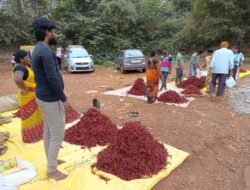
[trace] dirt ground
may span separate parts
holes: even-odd
[[[186,108],[157,104],[149,105],[144,102],[134,99],[126,98],[121,102],[119,97],[103,95],[105,88],[98,88],[103,85],[117,89],[132,84],[134,80],[140,77],[144,77],[146,73],[136,72],[130,72],[124,75],[112,68],[106,68],[98,65],[95,72],[91,73],[79,73],[69,74],[63,71],[64,80],[67,94],[72,104],[79,112],[91,106],[93,97],[101,101],[101,111],[112,119],[116,124],[121,125],[126,121],[133,120],[128,118],[127,113],[134,110],[139,112],[139,117],[135,120],[141,120],[154,136],[158,138],[161,142],[166,143],[188,152],[191,154],[186,161],[167,178],[163,180],[154,187],[154,190],[246,190],[250,190],[250,115],[238,115],[234,113],[226,96],[223,100],[215,101],[207,97],[199,98],[194,101]],[[0,96],[17,92],[11,76],[11,66],[8,61],[0,62],[0,79],[1,83]],[[240,80],[238,86],[249,84],[250,76]],[[87,94],[86,91],[98,90],[98,94]],[[170,78],[174,78],[171,74]]]

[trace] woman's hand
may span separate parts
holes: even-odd
[[[21,93],[22,95],[26,95],[28,93],[28,89],[26,87],[25,89],[21,89]]]

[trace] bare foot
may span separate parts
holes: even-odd
[[[65,161],[63,160],[58,159],[57,162],[58,165],[65,163]]]
[[[67,176],[67,175],[57,170],[55,172],[49,173],[50,172],[47,173],[48,177],[52,178],[57,181],[65,179]]]

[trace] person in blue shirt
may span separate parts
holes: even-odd
[[[203,52],[204,51],[200,50],[198,51],[193,54],[192,55],[190,59],[189,66],[189,75],[190,77],[195,76],[196,78],[197,74],[197,69],[200,61],[200,57]]]
[[[239,48],[238,47],[234,47],[233,49],[234,55],[234,61],[233,76],[234,80],[237,80],[239,71],[239,69],[241,61],[241,55],[239,51]]]
[[[213,95],[214,91],[215,93],[216,83],[217,79],[219,79],[219,83],[217,92],[216,96],[222,96],[224,95],[225,85],[226,87],[225,82],[229,75],[230,74],[232,74],[232,71],[234,67],[234,55],[232,51],[228,49],[229,45],[229,43],[225,41],[221,43],[220,48],[214,52],[210,66],[212,73],[212,77],[210,85],[210,95]]]
[[[163,56],[161,58],[161,70],[163,77],[162,85],[161,86],[160,91],[163,90],[163,87],[166,91],[167,87],[167,78],[169,73],[170,75],[171,71],[172,61],[172,57],[169,53],[167,48],[163,50]]]

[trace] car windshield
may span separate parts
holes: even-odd
[[[84,49],[73,49],[75,50],[70,50],[69,53],[69,57],[72,58],[78,58],[89,57],[89,56],[88,52]]]
[[[130,50],[125,52],[125,57],[143,57],[144,56],[143,53],[139,50]]]

